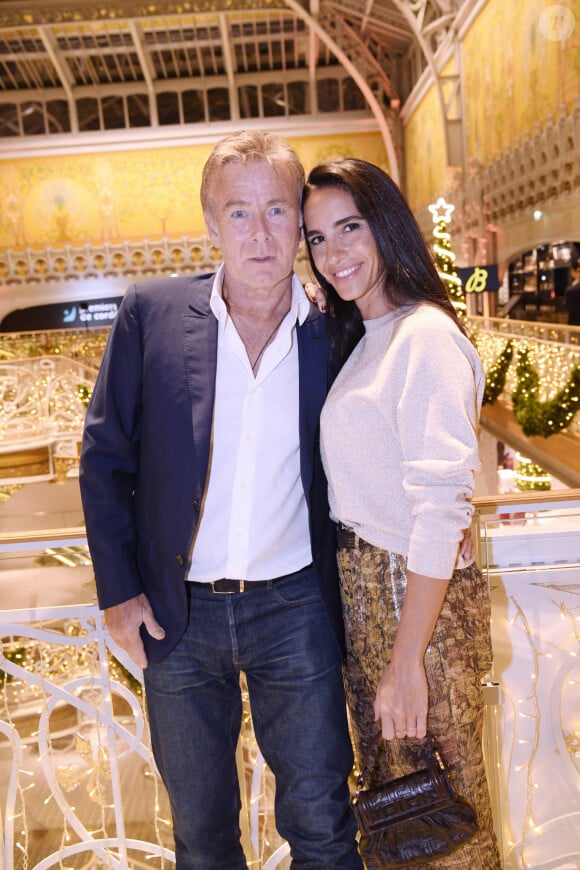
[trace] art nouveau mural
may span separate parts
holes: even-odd
[[[0,163],[0,248],[61,248],[67,245],[99,244],[183,236],[196,237],[206,233],[198,197],[202,168],[213,144],[209,144],[146,149],[142,148],[98,153],[27,158]],[[307,170],[323,159],[340,155],[361,157],[388,169],[388,163],[380,133],[355,133],[350,135],[303,137],[289,140],[296,149]]]

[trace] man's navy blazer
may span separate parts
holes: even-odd
[[[158,642],[143,631],[147,656],[154,661],[162,660],[178,642],[186,627],[188,612],[186,581],[190,549],[199,519],[208,470],[215,389],[218,323],[209,306],[213,275],[148,281],[129,287],[113,324],[86,418],[80,467],[80,484],[88,539],[97,585],[99,606],[105,609],[145,592],[167,636]],[[319,452],[319,414],[330,384],[328,344],[324,317],[313,305],[306,322],[297,328],[299,359],[299,418],[301,473],[309,514],[313,559],[321,591],[342,649],[343,631],[336,563],[335,527],[329,518],[327,487]]]

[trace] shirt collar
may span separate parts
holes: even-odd
[[[297,322],[302,326],[309,314],[311,304],[308,298],[301,282],[295,273],[292,277],[292,294],[290,310],[292,313],[291,323]],[[210,307],[217,320],[223,325],[227,319],[227,308],[222,295],[224,272],[224,267],[222,263],[219,268],[214,278],[210,299]]]

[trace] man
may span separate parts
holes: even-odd
[[[571,282],[565,292],[565,307],[568,312],[568,324],[577,326],[580,325],[580,267],[577,254],[575,254],[571,266],[570,272]]]
[[[258,132],[229,136],[215,147],[203,170],[201,200],[210,239],[222,251],[223,263],[216,275],[144,282],[128,289],[112,329],[86,419],[80,484],[99,597],[111,635],[143,670],[154,754],[171,801],[178,870],[236,870],[247,867],[240,843],[240,795],[234,759],[241,721],[240,670],[246,674],[256,740],[276,779],[276,824],[281,835],[289,841],[294,868],[361,868],[346,781],[352,765],[341,670],[342,625],[335,562],[335,531],[328,518],[326,486],[318,449],[318,416],[329,385],[327,341],[323,317],[310,303],[292,270],[301,234],[299,201],[305,175],[296,154],[279,138]]]

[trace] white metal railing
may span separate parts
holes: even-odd
[[[84,856],[83,868],[94,864],[118,869],[166,868],[174,864],[168,800],[152,760],[143,699],[141,673],[109,636],[96,603],[84,528],[0,536],[0,770],[5,772],[0,778],[0,870],[68,868],[75,856]],[[251,869],[272,870],[285,866],[288,849],[273,827],[273,780],[254,742],[246,696],[246,707],[238,757],[244,804],[241,822],[243,840]]]
[[[505,337],[522,338],[532,341],[555,342],[560,344],[580,347],[580,326],[573,326],[558,323],[509,319],[497,317],[475,316],[470,316],[469,320],[474,329],[501,335]]]
[[[0,252],[0,273],[3,283],[8,286],[19,285],[32,285],[36,282],[48,283],[99,278],[121,278],[131,280],[132,276],[148,277],[168,275],[175,272],[186,274],[192,272],[201,273],[215,271],[220,262],[220,253],[211,243],[208,237],[192,238],[183,236],[178,238],[163,237],[155,240],[145,238],[139,241],[104,242],[57,246],[48,245],[43,248],[6,249]]]
[[[94,279],[122,279],[123,286],[136,279],[167,276],[174,274],[201,274],[215,271],[221,262],[221,252],[212,245],[208,235],[192,238],[187,236],[152,239],[146,238],[138,241],[96,242],[82,244],[48,245],[42,248],[25,247],[17,249],[8,248],[0,251],[0,281],[8,287],[20,286],[28,288],[29,293],[37,285],[53,285],[66,286],[66,282],[90,281]],[[305,249],[301,244],[297,258],[297,269],[305,260]]]
[[[87,397],[91,394],[97,372],[78,360],[67,359],[59,354],[5,363],[0,362],[0,453],[16,448],[25,449],[29,442],[52,441],[57,437],[77,436],[82,430],[86,413]]]
[[[83,528],[0,536],[0,672],[0,771],[1,869],[67,867],[76,854],[114,868],[169,867],[173,858],[167,799],[151,757],[141,689],[141,673],[109,639],[96,603]],[[495,661],[493,678],[499,687],[487,706],[486,756],[493,797],[495,822],[503,852],[505,870],[552,870],[557,867],[576,867],[580,859],[580,626],[577,597],[580,569],[580,491],[563,490],[543,493],[517,493],[475,499],[475,532],[481,565],[488,576],[492,599],[492,632]],[[241,819],[244,844],[251,868],[261,870],[287,867],[288,848],[275,831],[273,820],[273,783],[253,738],[248,709],[240,742],[239,763],[245,801]]]
[[[108,333],[106,329],[92,329],[85,331],[64,330],[4,335],[0,344],[0,453],[25,449],[30,445],[49,445],[50,467],[45,474],[50,477],[71,472],[77,463],[78,449],[88,397],[92,390]],[[509,402],[511,394],[517,385],[516,370],[519,349],[528,349],[530,362],[538,372],[541,386],[540,401],[550,399],[565,385],[575,367],[580,365],[580,327],[569,327],[546,323],[533,323],[492,318],[470,317],[469,322],[474,331],[478,349],[487,372],[491,369],[510,339],[513,344],[513,358],[507,373],[506,383],[502,399]],[[569,423],[567,431],[574,436],[580,436],[580,412]]]
[[[548,870],[580,866],[580,613],[578,605],[580,570],[580,490],[564,490],[541,493],[518,493],[476,500],[475,527],[480,545],[480,562],[489,582],[492,605],[492,637],[494,653],[494,681],[499,687],[499,704],[488,708],[486,724],[488,771],[492,787],[495,825],[502,847],[505,870]]]

